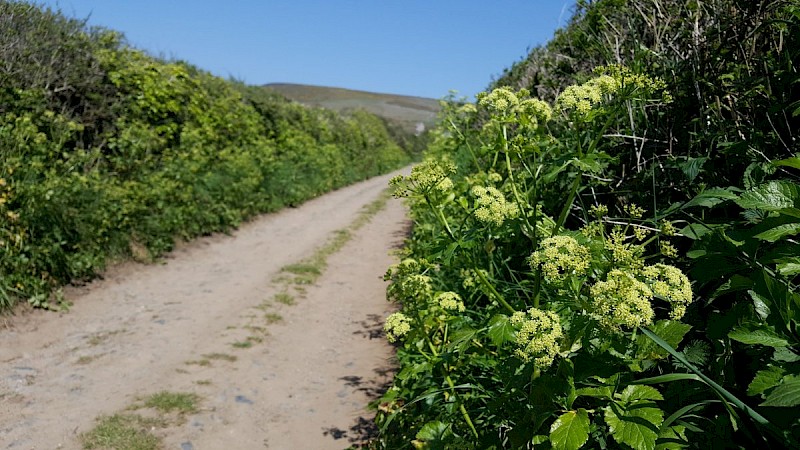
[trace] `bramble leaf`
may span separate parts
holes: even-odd
[[[785,376],[784,382],[776,387],[767,397],[761,406],[786,407],[790,407],[800,405],[800,378],[793,378],[787,381]]]
[[[509,320],[509,316],[498,314],[491,319],[487,334],[496,346],[500,346],[515,339],[515,329]]]
[[[550,431],[550,439],[553,449],[562,450],[577,450],[588,440],[589,432],[589,419],[587,411],[582,408],[575,411],[569,411],[558,418],[552,425]]]
[[[758,239],[770,242],[774,242],[786,236],[794,235],[800,232],[800,223],[789,223],[780,225],[753,236]]]
[[[769,389],[775,386],[779,383],[785,372],[781,367],[775,366],[770,366],[768,369],[760,370],[748,387],[747,392],[748,395],[752,396],[760,394]]]
[[[635,402],[627,409],[623,409],[617,405],[613,404],[605,409],[605,419],[615,440],[621,444],[626,444],[635,449],[646,450],[654,450],[660,426],[663,421],[663,410],[653,407],[642,407],[641,403],[650,404],[642,402]]]
[[[776,333],[772,328],[765,325],[760,325],[750,324],[737,327],[728,334],[728,337],[739,342],[752,345],[763,345],[773,347],[785,347],[790,344],[786,339]]]
[[[787,181],[771,181],[744,193],[735,201],[739,206],[745,209],[759,209],[769,211],[776,211],[793,207],[798,196],[798,191],[796,185]]]

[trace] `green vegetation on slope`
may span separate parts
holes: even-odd
[[[404,135],[379,118],[361,110],[343,114],[296,104],[260,89],[222,80],[186,63],[162,61],[127,46],[119,32],[86,27],[84,22],[24,2],[0,0],[0,159],[0,309],[8,308],[21,298],[36,306],[50,306],[53,289],[66,283],[88,279],[112,260],[131,256],[146,260],[171,248],[176,237],[185,239],[208,233],[228,230],[255,214],[298,203],[332,189],[397,168],[412,159],[393,137]]]
[[[284,83],[272,83],[263,87],[280,93],[290,99],[307,105],[323,107],[337,111],[345,111],[355,109],[363,109],[379,116],[391,122],[399,124],[409,132],[415,132],[419,123],[423,124],[427,128],[431,128],[435,124],[437,116],[441,108],[438,100],[418,97],[368,92],[347,89]]]
[[[387,337],[396,342],[401,369],[379,405],[377,448],[633,448],[637,449],[716,448],[796,448],[800,439],[800,296],[797,286],[800,269],[800,146],[796,134],[800,127],[800,1],[600,0],[580,3],[569,26],[512,68],[475,104],[450,104],[421,165],[393,181],[397,196],[408,197],[416,226],[407,248],[407,258],[389,270],[389,297],[402,308],[386,320]]]

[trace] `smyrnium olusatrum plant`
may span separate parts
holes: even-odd
[[[612,136],[628,134],[625,121],[616,120],[621,111],[657,108],[669,99],[662,82],[620,67],[608,67],[584,83],[566,89],[553,105],[531,97],[529,92],[501,88],[479,95],[476,104],[452,105],[442,119],[451,128],[439,131],[424,161],[408,175],[392,179],[396,197],[407,198],[416,227],[406,249],[411,256],[388,270],[389,297],[403,308],[386,321],[387,337],[397,345],[400,368],[393,386],[381,399],[381,444],[389,448],[521,448],[539,444],[574,450],[591,442],[653,450],[662,439],[682,440],[686,426],[664,418],[675,412],[662,410],[663,387],[637,385],[637,381],[671,369],[666,352],[640,331],[645,327],[676,348],[690,328],[680,321],[693,301],[690,279],[670,263],[669,238],[676,228],[621,197],[596,199],[592,189],[612,183],[602,173],[619,142]]]

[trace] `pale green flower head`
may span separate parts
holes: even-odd
[[[450,311],[461,312],[465,312],[465,307],[461,298],[457,293],[453,292],[445,292],[440,294],[436,297],[436,301],[442,309]]]
[[[407,316],[400,312],[396,312],[388,316],[386,320],[383,328],[386,333],[387,339],[390,342],[394,342],[408,333],[411,329],[411,321]]]
[[[529,260],[532,270],[541,269],[545,281],[552,284],[561,284],[568,276],[583,276],[589,268],[590,256],[588,248],[580,244],[570,236],[558,235],[542,240],[537,251],[532,254]]]
[[[474,215],[477,220],[483,223],[501,226],[505,220],[517,217],[519,214],[519,209],[515,203],[507,201],[504,195],[495,187],[474,186],[470,191],[476,198]]]
[[[439,162],[432,160],[427,160],[413,167],[409,176],[405,176],[399,175],[391,179],[389,183],[395,189],[393,194],[396,198],[407,197],[413,193],[418,194],[427,194],[433,191],[446,192],[454,187],[452,181],[447,175],[455,172],[456,168],[453,164],[445,162]]]
[[[520,115],[535,123],[543,123],[549,121],[552,116],[552,109],[548,103],[538,99],[530,98],[521,101],[517,109]]]
[[[651,303],[653,296],[652,290],[644,283],[635,278],[632,274],[615,268],[607,276],[606,281],[598,282],[590,288],[594,316],[604,327],[610,329],[632,328],[652,324],[654,313]]]
[[[551,311],[545,311],[531,307],[527,312],[515,312],[510,319],[510,323],[517,328],[515,341],[518,347],[514,355],[527,362],[532,360],[537,367],[545,369],[551,365],[559,351],[560,346],[559,341],[563,336],[563,332],[558,315]]]
[[[691,285],[687,276],[679,269],[673,266],[659,263],[654,265],[645,267],[642,271],[642,276],[650,286],[654,294],[670,303],[672,309],[670,313],[670,318],[677,320],[682,318],[685,313],[686,308],[693,300],[693,295]]]
[[[609,234],[604,243],[604,248],[611,253],[611,259],[616,266],[621,267],[627,267],[635,270],[643,266],[642,255],[645,249],[640,245],[625,242],[628,238],[621,229],[615,229]]]
[[[511,116],[515,114],[516,110],[520,103],[518,96],[509,88],[502,87],[494,89],[491,93],[482,93],[478,95],[478,104],[489,111],[493,115],[503,118]]]

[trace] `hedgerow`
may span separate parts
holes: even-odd
[[[379,402],[377,448],[724,448],[797,447],[800,436],[800,336],[797,332],[800,212],[798,143],[797,46],[784,45],[800,37],[800,8],[796,2],[718,2],[619,1],[579,2],[578,16],[552,43],[531,53],[535,71],[521,63],[509,75],[537,74],[510,88],[507,77],[473,103],[451,101],[423,161],[407,176],[393,179],[396,197],[407,197],[415,224],[402,261],[388,270],[389,296],[401,308],[386,321],[387,336],[395,343],[400,366],[393,385]],[[699,70],[715,56],[719,58],[713,67],[733,71],[717,104],[708,101],[719,89],[717,72]],[[665,53],[646,52],[657,44],[633,40],[648,25],[672,41],[657,41]],[[686,14],[697,19],[693,45],[681,47]],[[590,72],[569,55],[589,55],[601,65]],[[741,38],[733,42],[720,39],[731,32]],[[572,53],[548,53],[564,46]],[[647,22],[649,12],[662,19]],[[607,54],[625,63],[613,65]]]
[[[391,139],[387,123],[361,110],[344,115],[294,104],[258,88],[220,79],[184,62],[160,60],[128,46],[119,32],[87,27],[83,21],[71,19],[49,9],[14,1],[0,1],[0,153],[0,309],[9,308],[21,299],[40,307],[56,307],[54,293],[59,286],[92,278],[111,261],[132,257],[148,260],[172,248],[175,240],[231,229],[255,214],[298,203],[327,191],[398,167],[410,161],[409,154]]]

